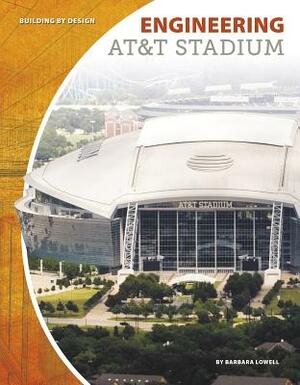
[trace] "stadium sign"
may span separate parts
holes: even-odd
[[[233,202],[231,201],[180,201],[178,204],[178,208],[181,209],[229,209],[233,208]]]

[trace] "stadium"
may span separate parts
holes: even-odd
[[[16,203],[21,222],[24,239],[29,253],[40,257],[49,256],[81,263],[95,264],[107,270],[138,271],[157,271],[195,273],[206,273],[265,270],[275,273],[283,269],[300,268],[300,147],[299,124],[296,119],[271,115],[243,113],[211,113],[188,113],[147,119],[142,129],[127,134],[106,139],[101,142],[95,142],[55,160],[28,174],[25,179],[29,187],[25,196]]]

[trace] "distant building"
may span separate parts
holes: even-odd
[[[183,88],[179,88],[169,89],[167,93],[169,96],[180,95],[187,95],[191,94],[191,89],[187,87]]]
[[[167,385],[167,382],[165,378],[161,376],[154,375],[120,374],[102,374],[101,376],[97,375],[93,376],[90,380],[90,385],[148,385]]]
[[[254,91],[254,92],[258,91],[271,90],[275,89],[276,84],[277,83],[272,81],[270,82],[265,82],[249,83],[245,83],[240,85],[240,89],[246,91]]]
[[[105,113],[105,137],[113,137],[118,135],[122,135],[130,132],[138,130],[141,126],[141,121],[138,119],[138,115],[133,111],[129,110],[125,111],[120,111],[115,108],[113,108],[106,112]]]
[[[230,84],[223,84],[221,85],[210,85],[205,87],[204,91],[205,93],[209,93],[214,92],[212,93],[227,92],[231,92],[232,90],[232,85]]]
[[[221,375],[214,381],[212,385],[267,385],[293,385],[293,384],[289,379],[285,378],[258,377],[238,376],[229,376]]]
[[[74,132],[75,135],[82,135],[86,132],[82,129],[75,129]]]
[[[266,342],[256,347],[256,350],[263,350],[267,352],[267,353],[271,353],[274,350],[281,349],[289,353],[292,353],[296,351],[296,348],[292,345],[285,341],[282,341],[278,342]]]

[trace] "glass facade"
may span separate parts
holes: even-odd
[[[160,250],[159,248],[160,255],[164,256],[163,262],[163,270],[176,270],[177,266],[177,246],[178,248],[177,239],[177,212],[173,211],[163,211],[159,213],[159,222],[160,244]]]
[[[255,227],[254,229],[255,222],[255,211],[245,210],[247,211],[238,211],[235,213],[236,217],[236,250],[237,256],[242,256],[247,254],[253,256],[255,256],[254,250],[255,246]]]
[[[271,225],[272,213],[267,211],[256,211],[255,214],[255,256],[261,257],[261,269],[267,269],[268,267],[269,250],[270,238]]]
[[[183,211],[178,213],[178,258],[179,268],[195,268],[196,266],[196,213],[191,211]]]
[[[217,257],[217,261],[218,267],[231,268],[235,266],[235,254],[234,219],[234,213],[229,211],[217,211],[216,214],[216,239]]]
[[[270,234],[271,225],[272,209],[269,204],[264,207],[254,206],[254,204],[242,205],[238,208],[221,210],[179,210],[168,208],[168,203],[164,203],[159,210],[159,204],[152,208],[143,207],[139,208],[138,244],[137,244],[135,265],[139,270],[143,270],[143,261],[159,257],[161,261],[160,268],[167,271],[204,269],[237,270],[241,269],[241,257],[249,256],[258,258],[260,269],[268,268]],[[288,237],[284,231],[285,249],[285,254],[288,253]]]
[[[141,235],[140,240],[141,238],[140,246],[141,254],[145,257],[153,257],[158,255],[158,213],[154,211],[146,211],[141,215],[140,220],[140,225],[139,230],[140,228]]]
[[[197,260],[199,268],[214,268],[216,255],[215,250],[215,212],[197,212]]]

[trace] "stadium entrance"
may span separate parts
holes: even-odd
[[[150,269],[155,266],[155,270],[170,271],[217,271],[226,272],[240,270],[259,270],[268,268],[270,235],[272,212],[272,205],[247,202],[219,201],[196,201],[165,202],[139,206],[139,221],[137,237],[137,247],[135,255],[135,269],[141,271]]]

